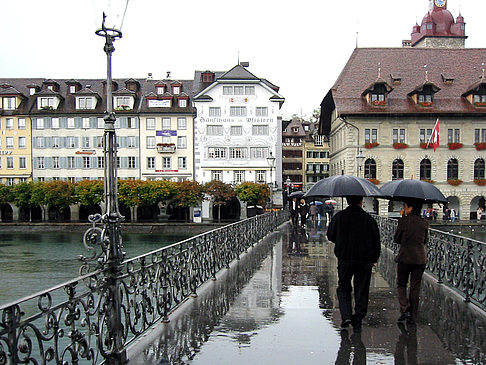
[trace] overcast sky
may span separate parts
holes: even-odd
[[[316,109],[327,92],[334,83],[356,45],[357,37],[359,47],[400,47],[402,39],[408,39],[416,20],[420,24],[429,7],[429,0],[300,0],[250,0],[242,1],[220,0],[130,0],[123,26],[123,38],[115,43],[116,50],[113,56],[113,77],[118,78],[144,78],[150,71],[156,79],[163,79],[169,70],[173,79],[192,79],[195,70],[227,71],[239,61],[250,61],[249,71],[280,86],[280,93],[287,99],[281,112],[286,117],[296,114],[308,116]],[[0,49],[1,77],[84,78],[105,78],[106,64],[102,38],[94,34],[102,18],[93,4],[102,0],[19,0],[3,2],[0,26],[3,41]],[[486,0],[448,0],[448,7],[455,19],[461,10],[466,22],[467,48],[484,48]]]

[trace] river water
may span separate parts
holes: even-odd
[[[11,302],[44,289],[46,289],[76,277],[81,263],[77,258],[81,255],[89,255],[82,242],[83,232],[34,232],[22,233],[0,232],[0,305]],[[127,258],[131,258],[189,237],[190,236],[164,235],[157,233],[122,233],[124,250],[127,254]]]

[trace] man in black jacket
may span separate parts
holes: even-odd
[[[367,312],[372,268],[379,258],[381,250],[379,229],[375,220],[361,208],[363,197],[351,196],[346,198],[349,206],[344,210],[337,213],[330,222],[327,233],[327,238],[336,244],[334,251],[338,261],[338,283],[337,294],[342,321],[341,327],[345,328],[352,324],[354,332],[361,332],[361,323]],[[352,300],[351,293],[354,287],[355,304],[354,315],[352,311]],[[350,283],[353,279],[353,287]]]

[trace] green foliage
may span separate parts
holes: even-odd
[[[23,182],[13,186],[13,198],[11,202],[18,207],[28,207],[32,206],[32,194],[34,183],[32,182]]]
[[[156,204],[161,201],[164,205],[173,198],[177,191],[178,187],[178,183],[166,180],[157,180],[153,181],[145,181],[142,190],[141,194],[142,204],[147,205],[151,205]]]
[[[202,202],[204,198],[204,193],[202,185],[195,181],[185,181],[178,184],[178,188],[174,196],[173,202],[178,206],[183,207],[192,207],[199,206]]]
[[[204,192],[208,195],[215,206],[219,206],[226,205],[236,194],[234,190],[230,184],[223,183],[222,181],[213,180],[209,182],[204,185]]]
[[[83,180],[75,184],[75,193],[80,204],[88,206],[98,204],[103,200],[104,196],[104,184],[102,180]]]
[[[270,195],[270,191],[268,186],[264,184],[259,184],[251,182],[243,182],[237,186],[235,190],[237,195],[239,199],[245,202],[250,205],[259,205],[263,206],[266,202]]]
[[[57,181],[39,182],[34,182],[32,186],[31,205],[39,205],[56,206],[62,208],[67,207],[77,202],[75,191],[75,186],[71,182],[58,180]]]
[[[0,184],[0,204],[4,204],[13,201],[14,197],[13,186],[9,186],[4,184]]]
[[[137,206],[141,204],[141,199],[140,195],[141,185],[144,183],[140,180],[118,180],[118,199],[120,204],[128,207],[132,207]]]

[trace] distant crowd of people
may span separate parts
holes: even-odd
[[[300,202],[297,197],[293,197],[289,202],[289,210],[291,218],[292,223],[295,227],[299,226],[304,228],[309,218],[312,223],[316,223],[316,222],[321,220],[325,213],[327,224],[329,223],[334,213],[334,208],[333,204],[329,203],[323,204],[325,203],[315,201],[308,204],[304,198],[300,199]]]

